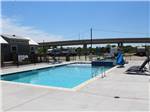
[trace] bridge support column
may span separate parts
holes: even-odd
[[[123,42],[119,42],[121,43],[118,43],[118,47],[123,47]]]
[[[55,45],[51,47],[53,48],[53,49],[58,47]]]
[[[85,60],[87,60],[87,44],[83,44],[84,53],[85,57]]]
[[[50,46],[49,44],[49,48],[52,48],[51,44]]]

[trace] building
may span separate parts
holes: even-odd
[[[29,38],[22,37],[14,35],[0,35],[1,47],[1,61],[2,65],[6,62],[11,62],[15,63],[16,61],[23,62],[23,61],[28,59],[32,57],[30,57],[31,55],[32,54],[36,54],[37,49],[38,45],[38,43],[37,43],[31,39]]]

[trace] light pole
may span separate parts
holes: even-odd
[[[92,40],[93,42],[92,35],[92,29],[91,27],[90,31],[91,43],[91,54],[92,52]]]
[[[90,30],[90,39],[91,43],[90,41],[91,45],[90,56],[90,61],[92,61],[92,41],[93,41],[92,37],[93,39],[92,34],[92,27]]]

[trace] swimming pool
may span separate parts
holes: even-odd
[[[73,88],[90,79],[97,75],[101,74],[107,70],[111,68],[112,67],[99,67],[97,66],[95,67],[90,64],[67,64],[69,65],[65,65],[56,67],[51,67],[37,70],[29,71],[25,72],[17,73],[6,75],[1,76],[1,80],[12,81],[14,82],[25,83],[36,85],[46,86],[55,87],[72,88]]]

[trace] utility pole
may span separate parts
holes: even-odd
[[[44,44],[44,39],[43,42],[43,49],[44,61],[46,60],[46,56]],[[43,61],[43,60],[42,59],[42,61]]]
[[[92,52],[92,40],[93,42],[92,35],[92,29],[91,27],[90,31],[91,43],[91,54]]]
[[[92,60],[92,39],[93,41],[92,36],[92,29],[91,27],[90,32],[91,44],[90,57],[89,58],[91,62]]]
[[[78,34],[79,37],[79,41],[80,39],[80,32],[79,35]]]
[[[44,49],[44,39],[43,41],[43,51]]]

